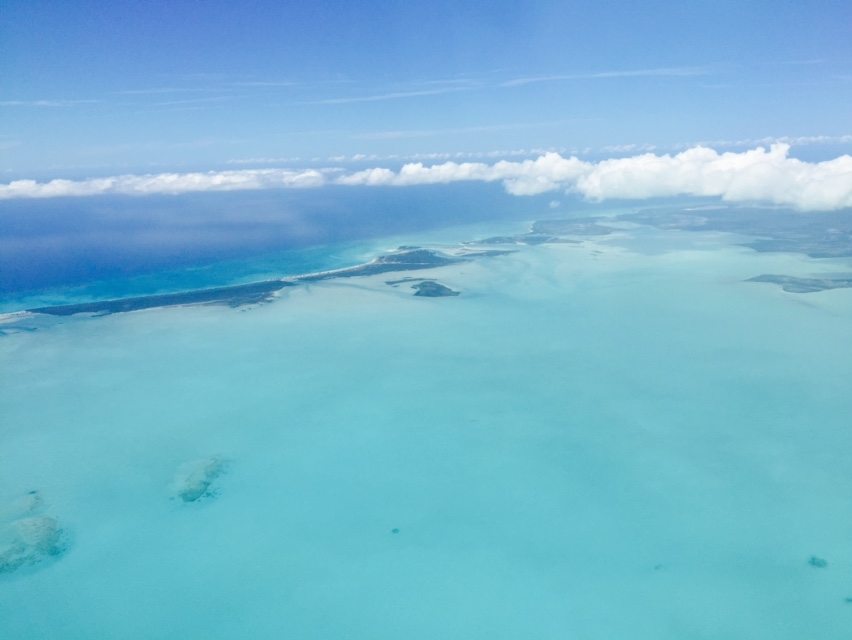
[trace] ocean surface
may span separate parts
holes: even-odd
[[[0,637],[11,639],[179,638],[420,639],[648,639],[847,640],[852,632],[852,288],[793,294],[772,283],[746,282],[761,273],[806,277],[849,271],[852,259],[753,250],[739,234],[654,227],[619,221],[604,235],[568,235],[565,242],[488,244],[508,252],[421,271],[324,280],[285,288],[267,303],[238,306],[181,306],[96,316],[2,318],[0,345]],[[166,264],[100,280],[38,281],[52,290],[22,287],[4,298],[4,311],[115,296],[219,285],[357,264],[403,244],[455,255],[472,240],[526,232],[532,220],[589,213],[548,211],[546,202],[527,219],[519,215],[368,233],[243,254],[203,265]],[[436,279],[459,296],[416,297],[404,276]]]

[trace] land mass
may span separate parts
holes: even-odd
[[[852,256],[852,209],[837,212],[804,214],[793,211],[761,208],[737,208],[721,206],[712,210],[673,208],[650,209],[612,217],[589,217],[535,221],[528,232],[510,236],[497,236],[467,244],[522,244],[531,245],[560,242],[579,242],[570,236],[606,236],[618,230],[605,222],[631,222],[664,229],[731,232],[755,237],[744,245],[761,252],[778,251],[803,253],[816,258]],[[181,305],[222,304],[234,307],[268,301],[281,289],[299,284],[401,271],[430,269],[486,257],[505,255],[513,250],[497,250],[467,251],[454,255],[415,246],[404,246],[364,264],[345,268],[245,284],[164,294],[28,309],[32,313],[60,316],[68,316],[80,313],[107,314]],[[778,283],[787,292],[804,293],[852,286],[852,276],[810,278],[765,274],[750,281]],[[459,295],[441,284],[424,281],[415,286],[417,296]]]
[[[737,208],[720,207],[711,211],[694,210],[650,209],[620,216],[616,219],[639,223],[664,229],[674,229],[696,231],[718,231],[754,236],[754,239],[743,244],[759,252],[791,252],[802,253],[815,258],[852,257],[852,208],[839,211],[802,213],[789,210],[745,207]]]
[[[430,280],[425,280],[411,286],[415,291],[414,295],[422,297],[447,297],[460,295],[460,292],[455,291],[440,283]]]
[[[476,244],[538,244],[560,242],[578,242],[571,236],[606,236],[618,230],[606,224],[627,222],[664,229],[691,231],[712,231],[733,233],[753,237],[742,244],[758,252],[792,252],[805,254],[814,258],[852,257],[852,208],[839,211],[803,213],[784,209],[750,207],[732,207],[720,206],[693,208],[671,207],[651,208],[610,217],[586,217],[535,221],[528,232],[511,236],[497,236],[481,240]]]
[[[451,256],[434,250],[415,247],[402,247],[396,251],[378,257],[367,263],[347,268],[307,274],[281,279],[266,280],[246,284],[188,291],[64,305],[38,307],[25,310],[31,313],[59,316],[68,316],[85,313],[102,315],[181,305],[218,304],[236,307],[269,301],[275,293],[287,287],[333,279],[372,275],[390,272],[429,269],[464,262],[474,258],[500,255],[511,252],[499,251],[468,252],[462,256]],[[458,295],[454,292],[446,295]]]
[[[28,309],[28,312],[58,316],[68,316],[80,313],[107,314],[134,311],[160,307],[196,304],[222,304],[234,307],[268,301],[274,293],[285,287],[293,286],[294,283],[282,280],[266,280],[247,284],[189,291],[74,304],[42,307]]]
[[[303,275],[291,279],[296,282],[315,282],[329,279],[373,275],[389,272],[426,269],[439,267],[466,261],[465,257],[449,256],[430,249],[403,247],[394,252],[378,257],[368,263],[347,268]]]

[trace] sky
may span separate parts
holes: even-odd
[[[371,161],[390,166],[411,160],[515,158],[545,151],[603,157],[648,151],[669,154],[702,142],[718,149],[751,147],[779,137],[793,142],[793,155],[819,145],[846,153],[852,146],[852,4],[832,1],[668,2],[357,2],[85,1],[70,2],[3,0],[0,17],[0,180],[74,178],[166,171],[201,171],[243,167],[336,165]]]

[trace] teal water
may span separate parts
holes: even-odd
[[[189,290],[242,284],[268,279],[294,276],[307,273],[344,268],[367,262],[378,254],[412,241],[412,235],[386,235],[381,237],[348,242],[340,242],[262,253],[239,259],[204,261],[196,265],[170,269],[161,269],[126,277],[96,278],[82,284],[11,292],[0,296],[0,313],[11,313],[25,309],[130,297],[180,292]],[[415,239],[419,242],[455,243],[462,239],[483,238],[498,232],[514,233],[525,228],[517,222],[491,222],[487,224],[465,224],[419,232]]]
[[[422,299],[376,275],[288,289],[272,303],[245,308],[192,307],[63,320],[43,329],[0,337],[0,505],[20,504],[20,496],[37,489],[44,502],[36,512],[55,518],[64,532],[56,555],[0,575],[0,638],[433,638],[844,639],[852,635],[852,474],[850,467],[852,399],[852,289],[789,295],[773,285],[742,282],[763,272],[802,275],[848,269],[848,264],[790,254],[761,254],[739,246],[731,235],[642,229],[568,245],[522,247],[514,254],[424,272],[463,293],[457,298]],[[174,495],[189,460],[221,459],[225,471],[211,479],[210,495],[189,503]],[[362,248],[470,240],[457,229],[372,242]],[[8,505],[6,522],[20,515]]]

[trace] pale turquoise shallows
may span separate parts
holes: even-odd
[[[833,640],[852,638],[852,633],[852,367],[852,289],[792,295],[773,285],[742,282],[763,272],[801,275],[842,269],[837,262],[752,252],[725,235],[629,230],[579,244],[519,247],[517,253],[425,272],[461,293],[459,297],[425,299],[379,275],[290,288],[272,303],[247,308],[195,307],[69,319],[34,332],[0,337],[0,499],[5,504],[34,489],[64,531],[64,554],[0,576],[0,638],[174,638],[423,639],[666,639]],[[209,477],[211,494],[193,502],[174,496],[187,460],[222,460],[225,472]]]

